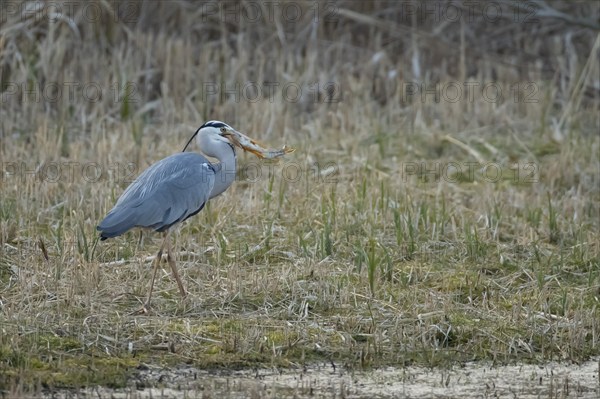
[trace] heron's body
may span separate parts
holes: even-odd
[[[232,147],[230,159],[214,165],[210,163],[206,157],[196,153],[178,153],[163,159],[152,165],[147,169],[126,189],[118,200],[114,207],[98,225],[102,240],[120,235],[135,227],[149,228],[162,232],[196,214],[202,209],[208,200],[222,193],[235,177],[235,153]],[[227,171],[234,171],[230,173],[223,173]]]

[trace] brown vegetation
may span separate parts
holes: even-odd
[[[467,360],[515,361],[582,360],[599,354],[600,327],[599,50],[598,2],[473,2],[473,10],[461,4],[404,2],[244,2],[210,3],[175,0],[130,2],[72,2],[62,10],[43,2],[11,1],[0,4],[0,368],[0,392],[96,384],[121,386],[139,365],[191,363],[201,367],[291,366],[323,360],[352,368],[413,364],[446,365]],[[220,119],[272,146],[291,145],[298,150],[280,164],[269,164],[241,154],[239,179],[232,188],[174,234],[181,274],[191,295],[182,303],[167,268],[158,275],[153,316],[130,316],[144,298],[159,235],[133,233],[99,244],[95,226],[130,180],[154,161],[180,150],[194,130],[207,119]]]

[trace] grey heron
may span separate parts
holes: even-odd
[[[201,211],[208,201],[224,192],[235,181],[236,169],[236,155],[235,146],[251,152],[261,158],[276,158],[294,150],[284,146],[282,150],[274,151],[265,150],[256,142],[225,123],[212,120],[201,125],[188,141],[182,152],[171,155],[155,163],[142,172],[124,191],[114,206],[97,226],[101,240],[116,237],[136,227],[147,228],[163,233],[164,237],[154,262],[152,278],[147,299],[142,309],[145,311],[151,300],[156,275],[163,253],[166,248],[167,260],[183,298],[187,294],[177,270],[170,242],[170,228],[180,223]],[[195,137],[200,148],[206,156],[217,159],[217,163],[212,163],[202,154],[185,151]]]

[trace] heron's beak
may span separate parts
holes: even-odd
[[[238,146],[244,150],[252,153],[261,159],[270,159],[277,158],[294,151],[294,149],[289,147],[284,146],[281,150],[268,150],[261,144],[242,133],[232,129],[222,135],[229,138],[233,144]]]

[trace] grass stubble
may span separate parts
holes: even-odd
[[[1,138],[0,267],[0,393],[17,395],[51,389],[91,386],[124,387],[140,368],[185,365],[207,368],[299,368],[321,362],[352,370],[413,365],[444,368],[472,360],[498,363],[564,361],[577,363],[598,355],[600,335],[599,188],[599,126],[597,85],[599,37],[592,30],[550,18],[531,25],[513,23],[505,36],[513,41],[517,66],[498,62],[497,48],[485,48],[473,32],[494,36],[498,27],[483,20],[446,27],[445,38],[428,23],[395,22],[380,11],[394,12],[394,5],[340,3],[334,22],[322,18],[290,25],[279,16],[274,23],[227,22],[211,15],[196,23],[204,14],[183,1],[144,3],[133,26],[120,19],[115,4],[96,2],[108,19],[101,24],[86,21],[78,10],[69,20],[7,17],[0,25]],[[289,144],[298,150],[279,164],[263,163],[241,154],[238,182],[174,233],[180,272],[191,295],[182,302],[167,267],[158,271],[153,315],[131,316],[146,294],[159,235],[134,232],[101,244],[94,228],[130,180],[151,163],[180,149],[186,138],[206,119],[221,119],[273,146]],[[436,101],[406,98],[392,85],[418,80],[414,60],[420,56],[430,82],[493,81],[507,89],[516,81],[534,83],[536,101],[517,101],[513,91],[501,101]],[[282,82],[317,83],[297,101],[206,96],[206,81],[243,89],[245,83],[267,80],[276,75]],[[38,85],[94,82],[111,94],[94,101],[32,100],[24,95],[6,95],[11,83]],[[525,49],[535,54],[540,46],[550,46],[543,66],[527,59]],[[531,37],[519,44],[532,26],[560,33]],[[570,10],[579,16],[599,12],[591,2]],[[441,50],[440,39],[461,45]],[[160,19],[160,30],[147,28]],[[418,55],[416,47],[432,51]]]

